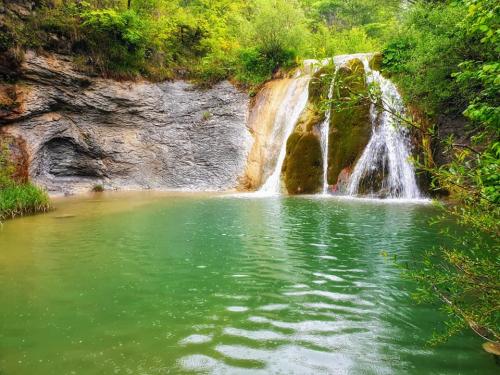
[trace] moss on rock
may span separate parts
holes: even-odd
[[[295,132],[289,138],[287,142],[287,154],[285,163],[283,167],[285,185],[289,194],[310,194],[318,192],[322,185],[322,161],[321,144],[319,138],[312,132],[303,133]]]
[[[381,53],[375,53],[372,57],[369,62],[369,65],[372,70],[376,70],[379,71],[381,70],[383,57]]]
[[[310,194],[318,192],[322,188],[323,165],[322,155],[318,127],[323,121],[325,117],[325,110],[321,107],[327,98],[334,69],[333,64],[322,67],[317,73],[315,73],[309,85],[309,95],[308,104],[305,110],[300,117],[294,131],[287,140],[287,149],[285,161],[282,169],[285,185],[289,194]]]
[[[309,101],[316,109],[328,98],[328,94],[332,78],[335,71],[335,67],[333,63],[332,63],[322,67],[315,73],[310,81],[309,86]]]
[[[368,101],[362,101],[353,105],[338,108],[334,107],[332,111],[330,122],[329,141],[328,164],[328,185],[336,185],[340,172],[346,168],[352,168],[366,146],[370,138],[371,133],[370,104]],[[354,94],[360,94],[367,91],[367,87],[365,81],[365,72],[361,60],[355,59],[345,66],[339,69],[337,80],[338,84],[338,88],[335,94],[335,97],[340,103]]]
[[[294,131],[301,133],[309,132],[313,131],[315,126],[320,124],[324,119],[324,113],[319,112],[309,103],[308,105],[300,117],[297,123],[296,127]]]

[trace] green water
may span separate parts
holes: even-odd
[[[425,347],[425,342],[441,318],[431,306],[416,306],[408,297],[410,285],[400,277],[399,273],[380,253],[386,251],[408,260],[416,259],[423,250],[439,242],[437,231],[426,224],[434,209],[426,205],[346,201],[331,199],[295,198],[237,198],[224,196],[158,195],[136,193],[59,201],[54,213],[6,222],[0,233],[0,374],[173,374],[196,373],[235,374],[498,374],[498,368],[480,346],[482,342],[467,333],[438,348]]]

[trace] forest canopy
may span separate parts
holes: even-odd
[[[140,76],[156,80],[168,78],[191,78],[208,84],[231,77],[244,84],[257,84],[272,77],[280,68],[285,69],[295,66],[304,58],[320,58],[339,54],[380,50],[393,33],[401,6],[400,1],[352,0],[96,0],[37,0],[37,15],[28,22],[7,25],[7,36],[0,41],[0,49],[4,50],[13,44],[28,48],[42,49],[79,55],[81,68],[92,68],[102,75],[117,78],[132,78]]]

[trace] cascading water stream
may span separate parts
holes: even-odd
[[[404,114],[404,107],[401,97],[393,83],[371,68],[369,63],[374,54],[353,54],[333,57],[336,72],[342,66],[355,59],[360,59],[363,63],[368,84],[374,83],[380,86],[382,110],[372,103],[370,110],[372,134],[366,147],[358,160],[350,177],[344,194],[351,196],[368,195],[380,197],[410,199],[415,199],[421,196],[416,182],[415,171],[410,161],[411,149],[408,131],[401,125],[399,117]],[[304,64],[303,75],[293,78],[289,85],[276,113],[268,145],[269,149],[279,150],[277,157],[267,168],[267,178],[258,192],[266,194],[281,194],[281,173],[286,156],[287,142],[308,102],[308,87],[310,79],[316,71],[317,61],[309,60]],[[332,113],[331,108],[326,111],[324,121],[319,125],[321,149],[323,161],[323,178],[322,195],[328,194],[328,170],[329,130]],[[332,79],[328,94],[330,100],[333,96],[335,79]],[[318,64],[324,66],[332,61],[327,59]]]
[[[269,194],[279,194],[281,191],[281,172],[286,155],[286,146],[288,138],[293,131],[301,114],[307,105],[308,95],[308,84],[310,80],[310,75],[294,78],[276,115],[273,127],[273,131],[271,138],[273,142],[281,142],[279,154],[273,171],[259,191],[259,192]]]
[[[371,69],[368,58],[362,57],[368,84],[375,83],[380,86],[382,111],[372,104],[370,111],[372,123],[372,136],[360,158],[356,164],[348,184],[347,193],[352,196],[359,195],[362,184],[367,184],[372,187],[376,185],[373,180],[378,172],[381,177],[381,187],[379,191],[370,191],[371,194],[382,195],[391,198],[415,199],[421,196],[416,182],[415,171],[410,161],[410,145],[407,129],[402,126],[398,117],[404,114],[404,107],[402,99],[395,86],[392,82],[385,78],[377,71]]]
[[[328,156],[329,136],[329,132],[331,113],[331,107],[330,104],[325,114],[325,118],[323,122],[320,127],[321,145],[322,150],[323,168],[323,185],[322,194],[324,195],[328,193]],[[334,85],[334,79],[332,79],[329,89],[328,96],[328,100],[332,100]]]

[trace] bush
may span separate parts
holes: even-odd
[[[92,192],[97,193],[104,192],[104,190],[105,190],[103,185],[101,184],[97,184],[93,186],[91,190]]]
[[[7,145],[0,142],[0,221],[9,218],[46,211],[50,208],[49,198],[46,192],[30,183],[18,183],[12,179],[15,169],[10,160],[10,153]]]
[[[86,11],[82,13],[82,28],[87,46],[95,60],[94,63],[103,74],[108,75],[112,72],[127,77],[133,77],[138,75],[143,71],[145,66],[147,43],[145,22],[133,11],[128,10],[123,12],[119,12],[111,9]]]
[[[289,69],[295,66],[297,62],[297,57],[304,49],[309,33],[306,27],[306,17],[297,2],[293,1],[275,0],[271,1],[257,0],[255,4],[254,14],[242,27],[240,31],[243,46],[239,52],[239,66],[236,78],[243,82],[255,85],[271,78],[274,72],[281,68]]]
[[[383,69],[388,73],[392,74],[404,92],[407,100],[413,103],[418,103],[420,108],[428,115],[433,116],[439,113],[460,114],[465,108],[464,96],[466,94],[453,78],[452,74],[458,70],[458,66],[468,56],[477,52],[477,43],[466,34],[463,29],[455,27],[466,16],[466,9],[459,5],[417,3],[404,18],[403,26],[399,33],[384,49]]]
[[[277,49],[273,51],[265,51],[254,48],[241,50],[240,59],[241,68],[237,78],[239,81],[250,84],[258,84],[272,78],[273,73],[279,68],[288,69],[296,65],[296,53],[292,50]]]

